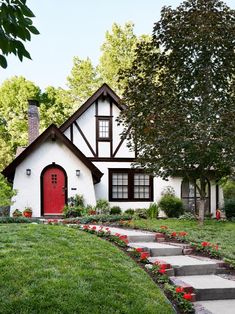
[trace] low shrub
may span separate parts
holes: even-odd
[[[148,209],[147,210],[147,214],[148,218],[153,219],[158,217],[159,211],[158,205],[155,203],[151,203]]]
[[[101,199],[97,200],[97,203],[95,209],[96,207],[96,212],[99,214],[109,214],[110,212],[110,207],[109,202],[105,199]]]
[[[225,200],[224,207],[224,209],[227,219],[233,219],[231,218],[235,217],[235,198],[231,198],[233,199],[229,199]]]
[[[83,213],[84,208],[80,206],[72,206],[66,205],[63,209],[63,216],[67,218],[76,217],[81,217],[82,215],[82,211]]]
[[[0,217],[0,224],[7,223],[5,224],[10,223],[30,223],[35,222],[39,223],[40,221],[39,219],[35,218],[29,218],[31,219],[24,217]]]
[[[120,214],[122,213],[121,208],[118,206],[113,206],[112,208],[111,206],[110,213],[111,215],[115,215]]]
[[[21,213],[23,212],[18,209],[15,209],[13,213],[12,212],[13,217],[20,217],[24,214]]]
[[[128,209],[126,210],[125,210],[124,214],[125,212],[125,214],[133,216],[135,212],[135,210],[133,209]]]
[[[145,208],[139,208],[135,210],[134,215],[135,218],[139,218],[146,219],[148,218],[147,209]]]
[[[179,216],[178,220],[179,219],[181,220],[185,220],[194,221],[198,219],[193,214],[189,212],[185,212],[183,215]]]
[[[158,204],[162,211],[163,210],[167,216],[171,218],[174,217],[178,218],[178,217],[184,213],[184,209],[182,200],[175,196],[170,194],[166,194],[162,196]]]

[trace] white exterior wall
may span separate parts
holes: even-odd
[[[13,188],[19,191],[12,201],[16,202],[11,206],[11,213],[17,208],[21,210],[28,206],[32,207],[34,217],[38,217],[41,216],[41,207],[40,192],[41,194],[40,179],[41,173],[44,168],[54,162],[64,168],[67,174],[68,180],[68,198],[76,194],[83,194],[86,204],[96,205],[94,186],[91,172],[65,145],[57,141],[56,142],[49,140],[45,142],[28,156],[22,162],[17,168],[15,174],[14,184]],[[27,168],[31,169],[31,175],[27,177],[26,172]],[[76,169],[80,169],[80,176],[76,177]],[[77,190],[70,190],[73,188],[77,188]]]
[[[109,179],[108,177],[109,173],[109,169],[121,168],[124,169],[131,169],[131,162],[94,162],[95,166],[101,170],[104,174],[101,179],[101,182],[95,185],[96,200],[100,199],[104,199],[109,200]],[[161,199],[161,194],[165,187],[170,186],[174,188],[177,197],[180,197],[181,193],[181,178],[170,178],[168,182],[158,177],[155,177],[153,183],[154,184],[153,191],[153,202],[157,202]],[[132,201],[130,202],[110,202],[110,206],[119,206],[123,210],[130,208],[136,209],[137,208],[144,208],[148,207],[151,202],[148,201],[144,202],[143,201],[139,202]]]

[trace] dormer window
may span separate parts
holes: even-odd
[[[98,140],[109,141],[111,138],[111,123],[110,118],[98,118],[97,133]]]

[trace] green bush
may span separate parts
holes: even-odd
[[[153,219],[158,217],[159,211],[158,205],[155,203],[151,203],[148,209],[147,210],[147,214],[148,218]]]
[[[193,215],[193,214],[189,212],[186,212],[178,218],[181,220],[187,220],[194,221],[198,219]]]
[[[96,207],[96,212],[99,214],[109,214],[110,212],[110,206],[108,201],[104,199],[101,199],[97,200],[97,203],[95,209]]]
[[[184,209],[182,200],[175,196],[170,194],[167,194],[163,195],[158,204],[161,209],[162,210],[163,210],[168,217],[175,217],[177,218],[184,213]]]
[[[121,208],[118,206],[113,206],[112,208],[111,206],[110,213],[111,215],[115,215],[120,214],[122,213]]]
[[[32,218],[18,217],[0,217],[0,224],[7,223],[30,223],[35,222],[40,223],[40,220],[36,218]]]
[[[223,186],[224,199],[227,200],[235,199],[235,181],[232,180],[228,180]]]
[[[82,215],[82,211],[83,213],[84,208],[80,206],[68,206],[68,205],[63,208],[63,216],[67,218],[72,217],[81,217]]]
[[[130,209],[125,210],[124,214],[125,212],[125,214],[133,216],[135,212],[135,210],[130,208]]]
[[[148,218],[147,209],[145,208],[139,208],[137,209],[136,209],[134,213],[134,217],[139,218],[146,219]]]
[[[12,204],[11,199],[15,194],[16,196],[16,191],[12,189],[12,187],[3,176],[4,175],[0,174],[0,216],[10,215],[9,214],[9,205],[11,205]]]
[[[224,207],[224,209],[227,219],[230,219],[235,217],[235,198],[231,198],[233,199],[229,199],[225,200]]]

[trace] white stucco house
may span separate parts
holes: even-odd
[[[164,188],[168,186],[173,187],[177,196],[182,198],[187,208],[192,210],[196,208],[198,199],[194,182],[189,182],[180,177],[171,177],[167,182],[158,177],[152,177],[139,170],[132,169],[131,164],[135,159],[135,152],[128,150],[126,138],[121,138],[122,128],[116,120],[120,113],[125,107],[120,103],[120,99],[108,85],[104,84],[59,128],[53,124],[39,136],[39,119],[37,102],[29,100],[29,145],[21,151],[11,164],[4,169],[3,173],[13,184],[13,188],[17,190],[17,195],[13,198],[14,203],[11,207],[11,213],[17,208],[23,211],[25,207],[32,207],[34,217],[57,215],[61,214],[62,210],[68,198],[77,194],[83,194],[86,204],[95,205],[97,200],[102,198],[108,200],[111,206],[118,205],[123,209],[148,207],[151,202],[158,201]],[[207,210],[214,214],[222,198],[222,193],[216,182],[208,182],[207,191]]]

